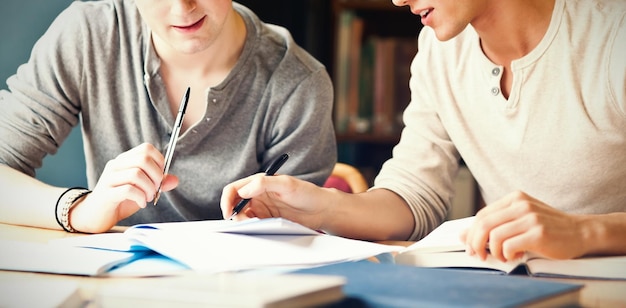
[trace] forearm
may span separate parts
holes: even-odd
[[[378,189],[358,194],[347,194],[332,189],[328,193],[335,194],[328,216],[322,229],[330,233],[350,238],[378,241],[385,240],[407,240],[413,231],[415,223],[411,210],[402,198],[396,194],[386,189]]]
[[[7,166],[0,164],[0,195],[2,195],[2,201],[0,201],[0,222],[14,224],[31,226],[54,229],[61,229],[56,220],[54,212],[56,201],[65,189],[51,186]]]
[[[626,213],[622,212],[618,213],[613,213],[598,215],[588,215],[582,216],[583,236],[588,248],[587,249],[586,255],[626,255],[626,240],[623,235],[626,234]]]

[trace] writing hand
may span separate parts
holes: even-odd
[[[224,187],[221,199],[221,207],[224,218],[229,217],[236,203],[242,198],[247,198],[251,199],[247,206],[242,212],[247,217],[267,218],[272,217],[282,217],[299,223],[315,230],[320,230],[329,202],[323,202],[325,190],[309,182],[285,175],[266,176],[263,172],[231,183]]]
[[[84,232],[95,233],[107,231],[121,220],[133,214],[140,209],[145,207],[155,194],[159,185],[163,179],[162,190],[168,191],[178,186],[178,178],[172,175],[163,175],[164,156],[153,145],[145,143],[121,154],[107,163],[100,178],[92,193],[77,204],[70,212],[70,223],[76,230]]]

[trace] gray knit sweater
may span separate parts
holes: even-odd
[[[17,74],[7,80],[9,91],[0,91],[0,162],[30,175],[40,166],[45,155],[55,153],[75,125],[82,124],[89,187],[94,187],[107,162],[124,152],[146,141],[165,151],[174,119],[170,111],[165,88],[159,72],[159,59],[152,47],[149,30],[140,17],[133,0],[107,0],[90,2],[75,2],[60,15],[34,47],[30,60],[19,68]],[[219,201],[223,187],[231,181],[262,171],[273,159],[283,153],[289,153],[291,157],[279,171],[320,185],[326,180],[336,160],[336,147],[331,115],[333,94],[331,81],[324,67],[295,43],[286,29],[262,23],[249,9],[235,3],[235,8],[243,17],[248,31],[244,49],[237,64],[221,84],[206,90],[207,106],[204,118],[180,137],[170,172],[180,177],[180,184],[175,190],[163,194],[157,206],[147,206],[120,224],[209,219],[222,218]]]

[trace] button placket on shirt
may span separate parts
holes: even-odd
[[[215,110],[218,106],[219,98],[210,97],[214,95],[212,93],[208,93],[207,102],[207,109],[203,121],[197,123],[197,125],[190,129],[184,141],[185,143],[190,144],[197,142],[206,136],[211,126],[211,122],[212,118],[208,115],[216,112]]]
[[[491,94],[495,96],[498,96],[496,95],[500,94],[500,88],[499,86],[501,74],[501,68],[499,67],[494,67],[491,71],[491,75],[494,77],[497,82],[497,85],[494,85],[490,90]]]

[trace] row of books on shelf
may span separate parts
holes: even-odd
[[[335,84],[335,126],[337,133],[365,133],[377,135],[395,135],[403,128],[402,114],[410,100],[409,80],[410,76],[410,64],[417,51],[417,39],[413,37],[386,37],[369,33],[364,20],[351,10],[344,10],[340,15],[337,42],[334,78]]]

